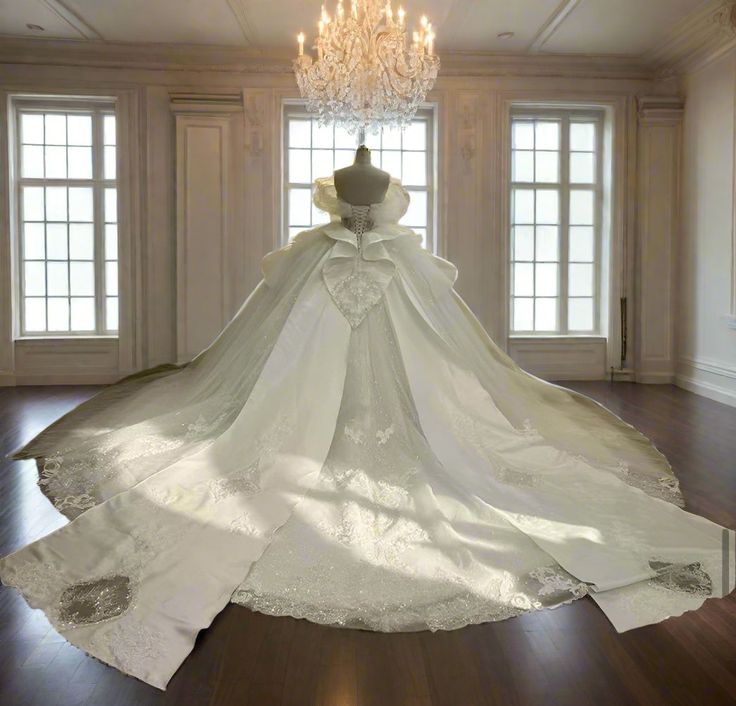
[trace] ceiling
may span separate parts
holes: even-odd
[[[638,56],[658,48],[674,27],[712,0],[403,0],[410,26],[415,24],[420,13],[427,13],[437,30],[438,51],[543,52],[603,54]],[[256,50],[277,49],[295,45],[295,36],[302,29],[309,35],[318,17],[320,0],[0,0],[0,35],[122,42],[224,45],[245,47]],[[514,33],[510,38],[498,38],[500,33]],[[331,10],[337,0],[328,0]]]

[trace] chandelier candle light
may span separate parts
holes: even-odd
[[[403,127],[409,123],[436,80],[440,63],[434,51],[435,33],[428,19],[422,16],[418,30],[413,32],[413,40],[409,43],[404,10],[400,5],[395,14],[391,3],[380,0],[352,0],[350,13],[346,12],[342,0],[338,0],[334,17],[330,16],[323,4],[315,45],[317,53],[316,61],[304,50],[305,34],[298,34],[298,57],[294,61],[295,74],[302,97],[306,99],[308,110],[316,114],[321,123],[337,123],[352,132],[376,131],[384,126]]]

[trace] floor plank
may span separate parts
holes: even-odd
[[[29,609],[16,592],[3,586],[0,590],[0,704],[7,706],[138,706],[173,704],[191,706],[519,706],[638,704],[645,705],[736,704],[736,598],[708,602],[700,611],[618,636],[589,598],[555,610],[446,633],[384,634],[332,629],[293,619],[264,616],[230,604],[198,639],[195,649],[163,693],[103,665],[63,641],[40,612]],[[646,434],[667,455],[679,477],[689,510],[736,529],[736,410],[673,387],[593,382],[565,384],[598,400]],[[11,462],[6,455],[97,390],[93,387],[0,388],[0,555],[8,554],[65,523],[38,490],[33,462]]]

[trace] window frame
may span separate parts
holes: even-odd
[[[530,338],[575,337],[586,338],[602,336],[603,314],[603,275],[604,259],[605,146],[606,112],[604,108],[595,106],[555,106],[512,104],[509,115],[509,141],[508,145],[509,165],[507,197],[510,209],[509,230],[506,235],[509,244],[508,271],[508,296],[509,338]],[[516,188],[535,190],[547,190],[558,191],[560,195],[557,315],[557,328],[553,330],[523,330],[514,328],[514,266],[516,262],[514,250],[513,195]],[[593,328],[582,330],[570,329],[568,321],[569,285],[569,267],[571,263],[569,259],[570,213],[570,195],[575,190],[593,192],[594,198],[593,249]],[[560,122],[559,173],[559,182],[531,182],[515,181],[513,171],[513,122],[524,120],[532,121],[545,120],[555,120]],[[588,184],[574,184],[570,182],[570,124],[575,122],[596,123],[595,146],[595,182]],[[537,262],[535,253],[533,262]]]
[[[409,194],[413,192],[425,192],[427,196],[427,219],[425,248],[436,255],[438,248],[437,190],[438,174],[437,105],[432,102],[425,102],[418,109],[415,117],[427,122],[426,167],[426,186],[404,185]],[[314,114],[308,112],[305,100],[288,98],[282,101],[281,121],[282,147],[281,172],[281,226],[280,245],[287,245],[290,239],[289,228],[289,189],[294,188],[313,188],[313,184],[307,184],[303,182],[292,182],[289,178],[289,148],[288,119],[292,117],[315,118]],[[356,136],[356,150],[358,145]]]
[[[120,307],[121,298],[120,283],[120,122],[118,98],[109,96],[64,96],[24,94],[10,97],[11,128],[10,135],[10,191],[12,200],[11,237],[14,255],[15,282],[13,286],[15,303],[14,313],[16,340],[23,340],[104,338],[119,339],[121,326]],[[28,331],[25,326],[24,301],[25,297],[23,215],[23,186],[44,188],[49,186],[78,187],[90,187],[93,191],[93,245],[95,330],[72,330],[59,330]],[[22,177],[22,134],[21,113],[92,114],[92,177],[88,179],[68,178]],[[106,301],[108,297],[105,285],[107,259],[105,251],[105,191],[108,187],[116,189],[117,263],[118,278],[117,287],[118,316],[117,329],[107,329]],[[104,118],[107,114],[115,116],[116,138],[116,173],[113,179],[104,178]],[[49,298],[47,287],[44,300]],[[50,262],[45,256],[43,262]],[[73,261],[67,256],[67,262]]]

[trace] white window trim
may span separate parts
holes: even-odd
[[[62,96],[37,94],[10,96],[10,122],[9,147],[10,154],[11,240],[16,277],[13,286],[13,300],[14,340],[95,339],[118,339],[120,335],[121,321],[118,315],[118,331],[106,330],[103,325],[105,321],[105,305],[104,272],[105,268],[104,245],[104,221],[98,215],[103,213],[104,189],[112,187],[118,189],[118,267],[120,267],[120,210],[119,177],[120,171],[118,98],[105,96]],[[71,180],[74,186],[89,186],[93,187],[94,229],[95,312],[97,327],[95,331],[25,331],[24,326],[23,306],[24,298],[23,239],[21,192],[23,186],[69,185]],[[21,112],[55,112],[92,112],[96,114],[93,124],[97,149],[92,148],[93,177],[89,179],[64,179],[26,178],[21,176],[21,153],[19,116]],[[116,179],[104,179],[103,119],[104,114],[116,115],[118,159]],[[118,302],[123,294],[118,291]]]
[[[511,204],[513,188],[546,189],[557,189],[560,193],[560,199],[558,325],[558,329],[553,331],[513,330],[513,273],[514,253],[510,227],[506,236],[508,240],[507,277],[508,286],[509,339],[577,338],[581,340],[598,340],[607,338],[602,330],[605,317],[601,308],[609,303],[603,293],[604,239],[603,235],[605,191],[604,175],[605,161],[605,130],[606,114],[603,108],[584,106],[579,107],[569,106],[562,107],[520,104],[511,106],[509,121],[509,140],[506,147],[509,158],[509,170],[507,184],[507,203]],[[568,294],[569,212],[570,192],[578,188],[594,192],[594,273],[593,302],[594,328],[590,330],[572,331],[568,328]],[[512,154],[513,150],[513,135],[512,124],[515,119],[538,119],[551,118],[561,120],[560,167],[560,183],[534,182],[517,182],[513,180]],[[594,185],[569,184],[569,123],[576,120],[596,123],[596,181]]]
[[[434,102],[428,102],[421,105],[417,111],[417,116],[428,121],[427,137],[428,143],[426,153],[427,187],[404,186],[411,196],[411,191],[426,191],[428,203],[427,231],[426,240],[428,250],[436,255],[439,251],[438,216],[438,200],[437,196],[438,172],[438,105]],[[286,128],[288,117],[294,115],[309,116],[305,102],[300,99],[286,98],[282,100],[281,121],[281,207],[280,211],[281,227],[281,238],[280,245],[286,245],[289,241],[288,193],[290,187],[305,187],[313,185],[300,182],[290,182],[288,170],[288,132]]]

